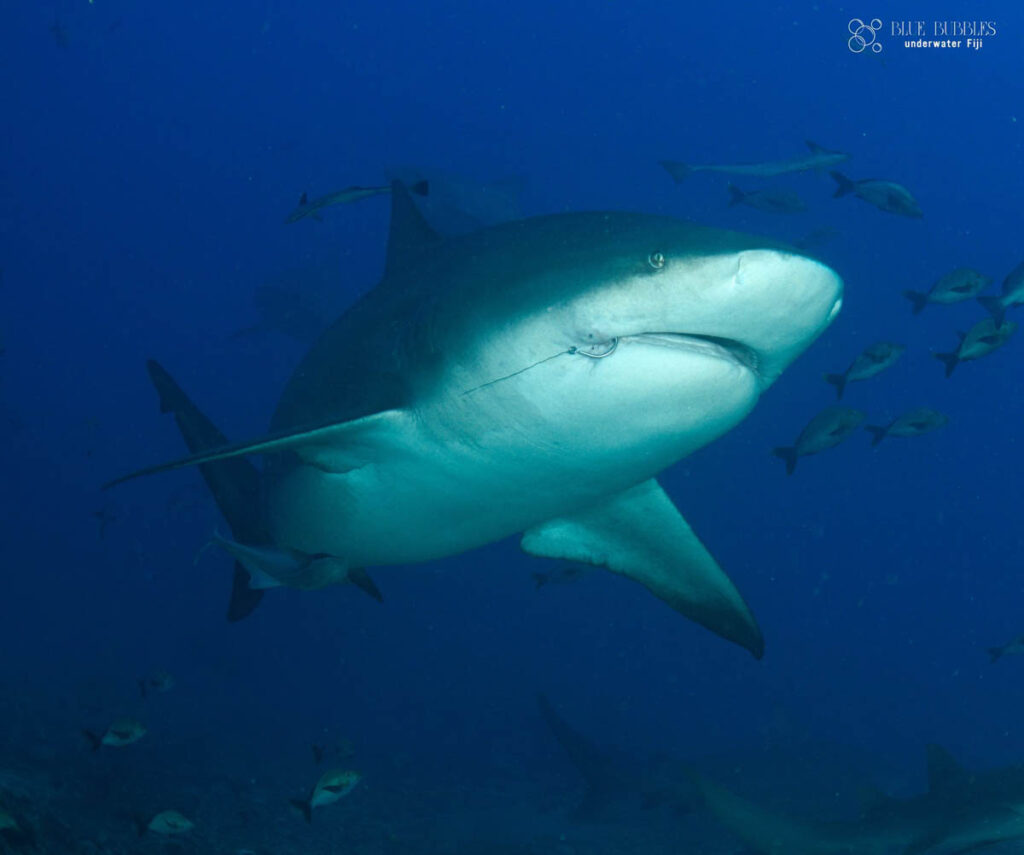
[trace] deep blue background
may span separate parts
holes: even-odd
[[[995,19],[1000,31],[979,51],[906,51],[891,38],[880,56],[854,56],[846,48],[848,18],[874,10],[810,4],[528,3],[132,3],[60,1],[55,12],[68,46],[55,43],[51,7],[11,3],[0,29],[0,214],[3,525],[0,672],[47,688],[99,721],[131,702],[136,675],[166,666],[180,681],[159,731],[271,743],[271,757],[298,756],[323,728],[355,740],[365,756],[394,754],[481,770],[537,750],[534,691],[548,689],[588,728],[636,746],[688,754],[813,734],[919,763],[923,744],[936,739],[974,763],[1024,758],[1021,696],[1024,656],[990,667],[984,649],[1022,633],[1023,339],[945,380],[930,351],[947,349],[983,312],[973,303],[910,314],[902,289],[924,289],[954,266],[974,266],[998,281],[1024,257],[1024,44],[1019,3],[916,5],[903,17]],[[349,588],[308,595],[277,591],[248,623],[223,624],[230,563],[221,553],[192,558],[218,522],[193,473],[176,473],[100,494],[104,479],[182,452],[172,422],[159,416],[142,361],[157,356],[232,438],[258,435],[302,348],[282,337],[232,340],[231,332],[253,321],[252,289],[290,268],[313,267],[334,278],[339,307],[373,284],[381,271],[388,210],[386,198],[328,211],[325,223],[281,224],[300,192],[380,182],[390,165],[429,164],[485,179],[526,175],[523,212],[633,208],[794,239],[823,224],[842,232],[822,253],[848,283],[843,315],[734,433],[663,475],[669,492],[752,604],[768,639],[763,663],[687,623],[641,589],[604,573],[535,595],[529,573],[542,568],[510,542],[428,566],[379,571],[383,607]],[[926,214],[919,222],[884,214],[853,198],[832,200],[832,180],[812,173],[778,180],[806,197],[810,211],[788,219],[726,205],[725,177],[702,173],[676,187],[656,163],[661,158],[717,163],[798,156],[806,138],[852,153],[849,175],[897,179],[911,188]],[[866,434],[786,475],[770,454],[833,397],[820,373],[839,370],[878,337],[904,342],[909,351],[895,369],[846,395],[876,421],[925,404],[950,414],[947,430],[870,449]],[[119,517],[100,541],[92,513],[104,506]]]

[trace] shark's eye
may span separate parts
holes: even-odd
[[[652,269],[659,270],[665,267],[666,261],[665,255],[661,252],[653,252],[648,257],[648,263]]]
[[[588,357],[597,359],[609,356],[616,350],[618,343],[618,338],[613,338],[607,341],[599,342],[576,348],[572,352],[581,354]]]

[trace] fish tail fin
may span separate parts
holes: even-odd
[[[872,436],[872,446],[876,446],[885,438],[888,429],[883,426],[868,425],[864,427]]]
[[[692,172],[691,167],[684,163],[673,161],[659,161],[660,165],[667,171],[676,184],[683,182]]]
[[[546,585],[548,578],[545,573],[535,572],[531,574],[535,584],[535,590],[539,590]]]
[[[383,596],[381,592],[377,587],[373,580],[364,568],[350,568],[347,572],[348,580],[353,584],[378,602],[383,602]]]
[[[797,464],[798,454],[795,447],[778,447],[773,449],[773,454],[781,459],[785,462],[787,475],[793,474]]]
[[[934,353],[935,358],[942,362],[945,367],[945,377],[948,378],[951,376],[960,360],[959,356],[955,353]]]
[[[988,648],[987,651],[990,657],[990,664],[994,664],[1002,657],[1003,653],[1003,649],[999,647],[995,647],[991,648]]]
[[[1005,318],[1005,307],[1002,300],[999,296],[980,296],[977,301],[992,315],[993,320],[997,327],[1002,325]]]
[[[302,800],[298,799],[291,799],[290,804],[297,809],[300,810],[307,824],[311,824],[312,818],[312,804],[311,799],[306,799]]]
[[[904,297],[911,301],[912,307],[912,313],[915,315],[922,313],[928,302],[928,295],[924,293],[912,290],[907,290],[902,293]]]
[[[94,732],[89,730],[83,729],[81,732],[89,741],[92,751],[98,751],[102,744],[102,737]]]
[[[429,180],[422,180],[412,184],[409,188],[410,192],[418,195],[425,196],[429,195]]]
[[[254,464],[242,457],[200,463],[199,470],[235,538],[245,543],[261,543],[267,539],[257,497],[260,493],[260,475]],[[156,360],[148,360],[147,370],[159,397],[161,413],[172,413],[189,452],[195,453],[226,444],[226,437],[198,408],[165,369]],[[249,586],[249,576],[240,563],[235,561],[231,595],[227,612],[227,621],[234,622],[248,616],[258,605],[264,593]]]
[[[836,387],[837,399],[841,399],[843,395],[847,381],[847,374],[830,374],[824,374],[825,381]]]
[[[836,198],[844,196],[855,191],[856,187],[855,183],[843,174],[837,171],[833,171],[828,174],[837,182],[837,187],[832,198]]]
[[[141,699],[146,699],[148,692],[147,687],[147,683],[145,678],[141,678],[137,680],[138,684]]]
[[[742,203],[747,194],[734,184],[730,183],[726,186],[730,195],[729,205],[730,207]]]

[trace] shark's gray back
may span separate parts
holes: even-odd
[[[671,246],[675,254],[729,252],[771,244],[739,234],[700,227],[671,218],[627,213],[575,213],[543,216],[502,224],[419,248],[389,268],[381,282],[340,316],[303,358],[283,393],[271,425],[273,431],[360,418],[385,410],[410,406],[438,378],[447,356],[460,351],[482,328],[573,297],[587,284],[627,272],[652,273],[647,256]]]

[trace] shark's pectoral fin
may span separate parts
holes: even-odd
[[[203,467],[211,463],[256,454],[293,452],[309,464],[331,472],[344,472],[356,468],[391,447],[409,426],[408,415],[404,410],[388,410],[354,420],[343,422],[331,422],[279,432],[252,441],[223,445],[196,453],[190,456],[138,470],[104,484],[104,489],[143,476],[195,465]]]
[[[523,549],[533,555],[583,562],[604,567],[638,581],[682,614],[723,637],[746,648],[759,659],[763,652],[763,637],[750,610],[730,581],[655,480],[651,479],[618,495],[599,505],[573,515],[548,521],[525,532],[522,541]]]

